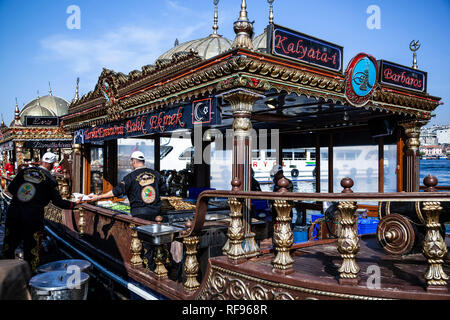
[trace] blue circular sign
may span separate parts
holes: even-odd
[[[348,102],[355,106],[362,106],[368,102],[374,91],[378,80],[378,68],[376,58],[364,53],[358,53],[350,62],[345,72],[345,79],[344,83],[345,87],[345,95]]]
[[[355,65],[352,76],[352,87],[354,91],[358,96],[363,97],[367,95],[371,92],[376,81],[377,74],[376,67],[372,61],[367,57],[362,59]]]

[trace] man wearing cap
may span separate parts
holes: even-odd
[[[99,195],[89,194],[90,201],[96,201],[107,198],[118,197],[123,195],[127,196],[130,203],[131,210],[130,212],[132,216],[150,220],[153,220],[160,212],[161,205],[160,194],[165,191],[165,185],[163,180],[158,172],[149,168],[145,167],[145,158],[143,153],[139,151],[134,151],[131,156],[131,162],[133,169],[133,171],[124,177],[122,181],[112,190],[106,193]]]
[[[39,266],[41,255],[41,246],[43,238],[44,224],[44,209],[51,200],[55,206],[65,209],[71,209],[82,201],[73,202],[62,199],[59,192],[57,182],[50,172],[56,160],[56,155],[49,152],[43,156],[39,167],[32,167],[21,170],[8,186],[8,190],[13,197],[6,215],[5,230],[5,237],[2,252],[2,258],[7,259],[14,259],[15,250],[23,239],[24,259],[29,262],[33,271]]]

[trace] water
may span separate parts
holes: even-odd
[[[450,160],[420,160],[420,184],[423,185],[423,180],[428,174],[432,174],[433,176],[437,177],[438,181],[438,186],[450,186]]]

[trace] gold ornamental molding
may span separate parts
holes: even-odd
[[[278,282],[269,281],[233,271],[214,265],[212,265],[206,282],[196,297],[197,300],[215,300],[217,299],[230,300],[234,299],[239,300],[293,300],[317,298],[317,296],[332,297],[332,298],[358,300],[393,300],[391,299],[374,297],[325,291],[290,285]],[[313,296],[304,298],[296,296],[296,292],[305,295],[311,295]]]
[[[51,204],[49,204],[45,209],[44,214],[44,218],[50,221],[54,222],[58,224],[62,224],[63,222],[63,218],[62,209],[59,208]]]
[[[193,53],[175,57],[168,61],[158,61],[155,66],[144,66],[141,71],[134,70],[127,75],[104,69],[94,90],[73,103],[69,108],[69,114],[63,118],[65,128],[73,129],[93,125],[99,125],[110,121],[119,114],[126,118],[168,106],[174,103],[182,102],[208,94],[218,93],[236,88],[252,89],[262,93],[272,89],[309,97],[321,98],[328,101],[345,103],[343,76],[309,68],[299,64],[289,63],[266,54],[261,54],[236,48],[205,62]],[[430,96],[426,94],[414,94],[390,89],[380,85],[365,108],[387,110],[391,112],[414,116],[423,119],[429,118],[432,112],[439,104],[440,98]],[[108,111],[109,106],[116,106],[114,112]],[[106,91],[102,86],[106,81],[107,87]],[[107,102],[108,93],[112,103]]]
[[[69,112],[71,113],[80,111],[106,101],[101,91],[101,85],[104,80],[110,80],[114,88],[119,96],[125,95],[146,85],[169,76],[171,74],[181,71],[201,62],[202,60],[196,52],[180,52],[174,54],[171,60],[157,60],[154,65],[147,65],[142,67],[141,71],[137,70],[133,70],[127,75],[120,72],[117,73],[111,70],[103,69],[102,73],[99,77],[99,80],[94,90],[83,96],[79,99],[73,102],[69,107]]]

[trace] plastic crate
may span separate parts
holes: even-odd
[[[201,188],[203,187],[197,188],[192,187],[188,189],[188,198],[193,200],[197,200],[197,199],[201,192],[205,191],[206,190],[217,190],[214,188]]]
[[[377,219],[359,219],[358,222],[358,234],[362,234],[375,233],[377,229],[377,226],[379,222]]]
[[[308,227],[302,226],[296,226],[298,227],[294,227],[293,231],[294,237],[294,243],[299,243],[308,241]]]
[[[311,224],[318,219],[323,218],[323,214],[319,214],[315,215],[311,215]],[[314,229],[312,235],[313,238],[316,237],[317,233],[316,229]],[[317,240],[316,238],[315,240]]]

